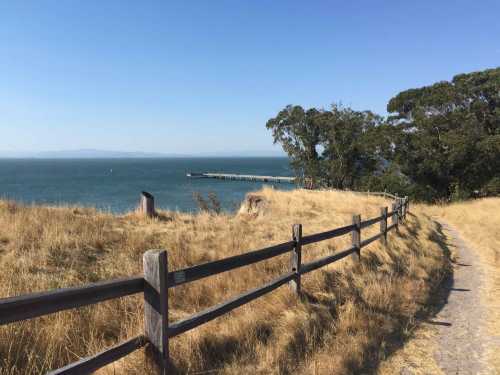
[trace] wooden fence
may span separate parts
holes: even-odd
[[[361,215],[354,215],[351,224],[321,233],[303,236],[301,223],[294,225],[291,241],[266,248],[175,271],[169,272],[167,252],[162,250],[149,250],[143,256],[144,275],[142,276],[90,284],[82,287],[69,288],[0,299],[0,325],[34,318],[64,310],[85,306],[112,299],[143,292],[145,321],[144,334],[124,342],[93,356],[85,358],[48,373],[52,375],[61,374],[88,374],[113,362],[144,346],[149,360],[154,364],[159,374],[166,375],[169,371],[169,339],[195,328],[276,289],[285,284],[289,283],[295,293],[300,294],[301,288],[301,276],[351,255],[354,260],[359,260],[362,248],[379,239],[386,245],[388,232],[398,228],[398,224],[404,220],[409,208],[409,198],[398,198],[387,193],[368,193],[374,195],[396,198],[389,213],[387,207],[382,207],[379,216],[361,222]],[[278,256],[291,252],[291,268],[289,272],[260,287],[251,290],[213,307],[171,324],[168,320],[168,289],[184,284]],[[302,246],[345,235],[351,233],[352,245],[343,251],[303,264],[301,258]],[[362,230],[380,222],[380,233],[366,239],[361,239]]]

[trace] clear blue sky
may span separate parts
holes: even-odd
[[[64,150],[86,148],[116,150],[190,153],[247,150],[269,151],[273,149],[271,136],[264,123],[287,104],[324,107],[339,101],[356,109],[370,109],[385,115],[386,102],[399,91],[451,78],[454,74],[500,66],[500,1],[316,1],[238,0],[168,1],[14,0],[0,2],[0,150]]]

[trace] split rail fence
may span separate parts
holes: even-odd
[[[301,223],[294,225],[291,241],[254,251],[175,271],[168,271],[167,251],[157,250],[147,251],[143,257],[144,276],[140,276],[90,284],[82,287],[69,288],[0,299],[0,325],[34,318],[64,310],[95,304],[104,301],[140,293],[144,294],[144,334],[119,344],[93,356],[88,357],[48,373],[49,375],[72,374],[89,374],[145,346],[148,358],[162,375],[169,374],[169,339],[195,328],[268,293],[288,283],[298,295],[301,290],[301,276],[319,268],[349,256],[355,260],[359,260],[362,248],[379,239],[386,245],[388,232],[398,228],[398,224],[404,220],[409,209],[409,200],[386,193],[370,193],[395,199],[390,212],[387,207],[382,207],[379,216],[361,222],[361,215],[354,215],[351,224],[321,233],[303,236]],[[174,323],[168,321],[168,289],[207,277],[272,258],[289,252],[291,253],[291,266],[289,272],[260,287],[250,290],[222,303]],[[338,237],[351,233],[352,245],[343,251],[306,263],[301,262],[302,246]],[[366,239],[361,239],[361,230],[380,222],[380,233]]]

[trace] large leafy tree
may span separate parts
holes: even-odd
[[[376,170],[379,159],[376,153],[376,146],[372,141],[371,137],[375,129],[381,122],[381,118],[368,111],[357,111],[334,104],[330,110],[324,113],[322,124],[322,145],[324,150],[322,155],[323,175],[328,185],[341,189],[348,188],[352,189],[358,187],[361,177]]]
[[[387,189],[427,200],[466,198],[478,191],[488,194],[500,194],[500,68],[458,75],[450,81],[439,82],[430,86],[403,91],[390,100],[387,107],[390,116],[385,120],[369,111],[357,111],[334,104],[330,110],[310,109],[306,110],[299,106],[288,106],[267,122],[267,128],[273,131],[274,143],[280,143],[288,154],[295,172],[312,186],[324,185],[344,189]]]
[[[274,143],[280,143],[290,159],[291,166],[295,171],[297,176],[303,179],[309,179],[312,185],[316,185],[317,181],[320,177],[320,164],[318,147],[320,143],[321,133],[320,120],[323,114],[321,111],[314,109],[305,110],[299,106],[293,106],[289,105],[278,113],[278,115],[267,122],[266,127],[272,131]]]
[[[311,109],[305,110],[299,106],[288,106],[267,122],[267,128],[273,131],[274,143],[280,143],[289,156],[293,167],[297,175],[314,187],[321,185],[339,188],[355,188],[360,179],[364,174],[372,172],[377,166],[378,160],[376,156],[374,144],[369,141],[370,132],[381,123],[382,119],[369,111],[361,112],[335,104],[328,110]]]
[[[419,187],[419,191],[425,191],[434,198],[464,198],[470,196],[474,190],[479,190],[493,179],[498,176],[500,168],[500,68],[475,73],[456,75],[451,82],[440,82],[430,86],[404,91],[392,98],[388,105],[388,112],[392,113],[390,120],[399,131],[393,138],[396,151],[394,157],[404,173]]]

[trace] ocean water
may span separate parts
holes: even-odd
[[[154,195],[156,207],[187,212],[198,210],[192,194],[199,191],[205,198],[209,192],[214,192],[221,202],[224,209],[230,211],[239,206],[246,193],[260,189],[265,184],[256,182],[230,181],[211,179],[191,179],[186,177],[186,172],[223,172],[262,175],[291,176],[288,159],[284,158],[172,158],[142,159],[0,159],[0,198],[12,199],[26,203],[61,204],[74,204],[93,207],[103,210],[120,213],[135,209],[138,204],[141,191],[147,191]],[[281,183],[265,183],[279,189],[291,189],[294,185]]]

